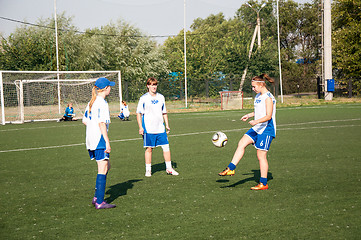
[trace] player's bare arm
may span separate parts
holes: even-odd
[[[167,135],[170,131],[170,130],[168,118],[167,113],[165,113],[164,112],[163,117],[165,123],[165,127],[167,130]]]
[[[249,113],[243,116],[242,116],[241,120],[243,121],[247,121],[249,118],[254,117],[254,112],[250,113]]]
[[[144,135],[144,130],[142,126],[142,115],[141,113],[137,113],[137,120],[139,129],[139,133],[140,135]]]

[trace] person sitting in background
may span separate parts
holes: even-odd
[[[118,118],[124,121],[126,120],[130,120],[129,119],[130,112],[127,104],[125,101],[122,101],[122,105],[120,115],[119,113]]]
[[[72,103],[68,103],[67,106],[66,110],[65,108],[65,112],[64,116],[58,121],[76,121],[76,119],[72,119],[75,117],[75,113],[73,107],[72,108]]]

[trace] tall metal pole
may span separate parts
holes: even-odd
[[[185,90],[185,108],[187,108],[187,60],[186,43],[186,0],[184,0],[184,68]]]
[[[56,58],[57,70],[58,90],[58,112],[60,115],[61,111],[61,107],[60,100],[61,102],[60,93],[60,83],[59,78],[60,80],[59,71],[59,61],[58,44],[58,40],[57,23],[57,17],[56,4],[56,0],[54,0],[54,11],[55,29],[56,47]]]
[[[280,44],[280,35],[279,18],[279,0],[277,0],[277,24],[278,40],[278,50],[279,66],[279,73],[280,87],[281,99],[281,103],[283,103],[283,95],[282,78],[281,61]]]
[[[327,80],[329,80],[333,79],[332,74],[332,53],[331,32],[331,0],[324,0],[324,63],[325,85],[325,100],[332,100],[333,96],[333,92],[332,91],[328,91],[329,89]]]

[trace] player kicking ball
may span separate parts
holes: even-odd
[[[257,186],[250,188],[253,190],[264,190],[268,189],[267,179],[268,169],[267,153],[270,147],[271,142],[276,135],[276,121],[275,117],[276,111],[276,100],[266,87],[266,80],[274,84],[274,80],[265,74],[260,75],[252,78],[252,90],[256,92],[257,94],[254,101],[254,112],[242,116],[241,120],[246,122],[249,118],[254,117],[254,120],[249,121],[249,124],[253,126],[251,129],[246,132],[239,142],[231,162],[225,170],[219,173],[219,176],[234,176],[236,166],[244,155],[245,149],[248,145],[253,144],[257,150],[257,155],[259,162],[261,175],[259,184]]]
[[[179,173],[172,168],[170,151],[168,138],[167,135],[170,131],[167,113],[165,103],[165,99],[163,95],[157,92],[157,86],[158,82],[156,78],[151,77],[147,81],[146,85],[148,89],[147,93],[140,97],[137,108],[137,120],[139,128],[139,134],[143,136],[143,145],[145,149],[145,160],[146,170],[145,177],[151,177],[152,173],[151,169],[152,153],[154,148],[160,146],[163,150],[163,156],[165,161],[167,174],[172,175],[179,175]]]

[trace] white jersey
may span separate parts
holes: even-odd
[[[137,113],[142,114],[142,125],[145,133],[157,134],[165,132],[165,129],[163,115],[167,113],[165,103],[165,99],[163,95],[157,92],[155,97],[151,96],[149,92],[140,97],[137,109]]]
[[[126,106],[122,105],[121,110],[123,114],[125,117],[129,117],[130,113],[128,106],[129,105]]]
[[[267,92],[263,94],[260,93],[256,95],[254,102],[254,115],[255,113],[254,119],[256,120],[266,116],[266,99],[270,97],[273,102],[273,108],[272,117],[269,121],[261,123],[259,123],[252,127],[253,130],[259,134],[265,133],[271,136],[275,137],[276,135],[276,120],[275,116],[276,112],[276,101],[274,97],[270,92]]]
[[[102,97],[98,96],[94,102],[92,106],[91,112],[89,114],[89,103],[87,106],[82,120],[86,125],[86,145],[87,149],[91,150],[102,149],[106,149],[106,144],[104,139],[101,133],[99,125],[100,122],[106,123],[107,131],[110,123],[110,119],[109,108],[108,103]]]

